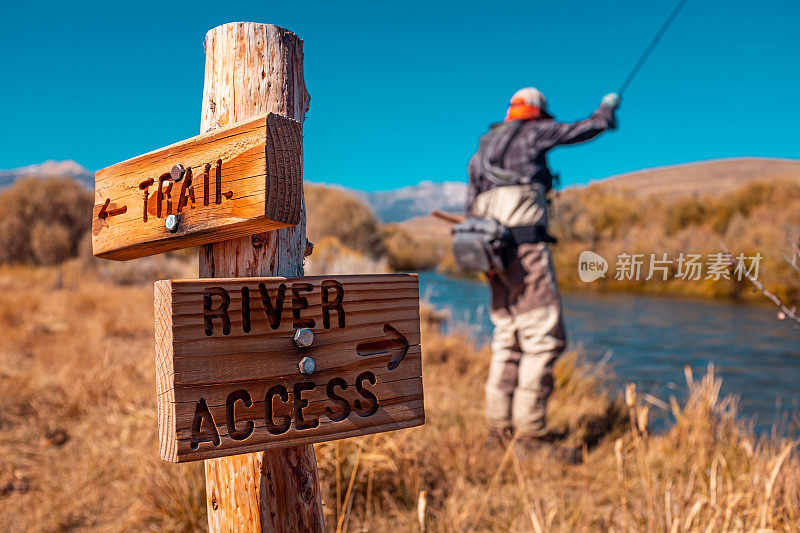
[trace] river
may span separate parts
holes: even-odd
[[[697,380],[712,362],[722,379],[722,395],[731,394],[740,396],[740,414],[753,422],[759,434],[776,427],[782,432],[786,430],[796,431],[800,423],[800,343],[800,331],[790,321],[777,321],[775,309],[767,306],[749,305],[624,294],[568,293],[563,296],[569,348],[581,348],[590,362],[608,361],[619,384],[635,381],[639,390],[667,402],[671,394],[683,399],[687,390],[683,367],[689,364]],[[488,310],[488,289],[485,284],[467,280],[449,278],[436,273],[425,272],[420,275],[420,291],[422,298],[440,309],[448,309],[451,318],[447,327],[465,330],[479,342],[487,342],[491,332]]]

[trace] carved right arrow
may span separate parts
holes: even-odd
[[[368,356],[380,354],[388,352],[392,354],[389,362],[387,365],[387,370],[392,370],[398,367],[408,351],[409,345],[407,338],[388,323],[384,325],[383,330],[388,335],[381,339],[370,340],[357,344],[356,349],[359,356]]]

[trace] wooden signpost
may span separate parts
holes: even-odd
[[[417,276],[400,274],[293,278],[247,278],[164,281],[156,282],[156,336],[161,339],[156,348],[160,447],[163,460],[179,462],[210,458],[301,443],[317,442],[421,425],[424,421],[419,322],[419,293]]]
[[[295,34],[275,26],[251,23],[230,23],[210,30],[206,36],[206,63],[201,122],[201,135],[98,171],[91,237],[95,256],[123,260],[199,245],[199,280],[162,280],[155,284],[157,391],[161,458],[174,462],[205,460],[209,531],[325,531],[314,449],[310,443],[415,426],[424,423],[419,316],[418,278],[414,275],[376,275],[303,277],[303,258],[311,248],[306,240],[302,180],[302,123],[310,101],[304,84],[302,42]]]

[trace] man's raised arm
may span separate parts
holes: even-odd
[[[564,123],[554,122],[552,128],[545,134],[547,143],[552,147],[559,145],[580,143],[591,139],[606,130],[616,128],[615,111],[619,104],[619,96],[614,93],[610,93],[604,97],[600,105],[589,118],[571,123]]]

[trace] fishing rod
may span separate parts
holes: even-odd
[[[680,0],[667,18],[662,26],[656,34],[620,87],[617,93],[621,96],[636,76],[643,65],[652,53],[661,40],[668,29],[674,21],[688,0]]]

